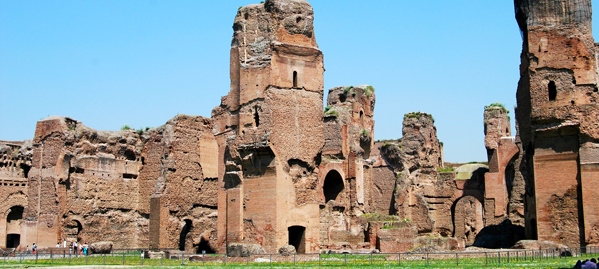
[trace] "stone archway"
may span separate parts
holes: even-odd
[[[484,226],[483,217],[484,213],[482,204],[479,200],[472,196],[464,196],[455,202],[453,207],[454,233],[454,237],[464,240],[467,246],[473,244],[476,236]]]
[[[65,232],[65,239],[69,242],[82,241],[81,234],[83,227],[80,221],[78,220],[72,219],[71,221],[66,224],[64,234]]]
[[[6,218],[6,248],[16,248],[20,245],[21,233],[21,225],[23,217],[23,213],[24,207],[20,206],[14,206],[10,208]]]

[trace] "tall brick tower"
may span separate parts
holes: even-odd
[[[318,250],[319,211],[316,190],[318,170],[318,156],[324,144],[323,105],[323,56],[316,43],[313,28],[313,10],[308,2],[301,0],[268,0],[264,3],[246,6],[239,9],[235,18],[230,62],[231,90],[222,100],[221,105],[213,110],[221,163],[219,168],[218,249],[223,253],[225,247],[233,243],[258,244],[271,254],[286,245],[295,245],[299,252]]]
[[[595,190],[599,181],[599,107],[597,103],[597,72],[595,46],[591,31],[591,0],[515,0],[516,18],[523,35],[523,49],[520,68],[521,76],[517,93],[517,107],[516,112],[519,136],[524,152],[523,161],[519,171],[526,179],[526,228],[528,237],[554,241],[573,246],[599,243],[599,197]]]

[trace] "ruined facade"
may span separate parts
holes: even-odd
[[[50,247],[63,240],[87,242],[110,241],[118,248],[138,248],[142,246],[188,250],[205,246],[210,239],[216,237],[216,202],[217,162],[213,154],[218,148],[212,132],[212,120],[201,117],[179,115],[159,128],[144,131],[124,130],[115,132],[94,130],[77,121],[62,117],[50,117],[38,122],[34,139],[23,143],[1,142],[4,171],[0,177],[7,184],[3,189],[4,208],[3,225],[5,247],[17,247],[19,241],[22,248],[35,242],[41,247]]]
[[[230,253],[241,244],[273,254],[282,248],[311,253],[320,251],[403,252],[423,247],[458,250],[481,241],[479,234],[490,235],[488,227],[500,231],[503,224],[526,226],[528,237],[554,241],[572,246],[598,243],[599,223],[595,216],[596,201],[590,190],[597,170],[599,149],[596,121],[597,75],[595,47],[590,31],[590,1],[516,1],[516,13],[524,38],[517,110],[518,137],[512,137],[507,109],[495,103],[484,110],[484,133],[489,165],[474,163],[447,167],[432,115],[415,111],[404,115],[401,139],[374,142],[375,87],[367,85],[330,88],[323,112],[323,53],[318,49],[313,26],[314,14],[311,6],[304,0],[271,0],[240,8],[235,17],[230,63],[231,90],[212,111],[212,117],[177,115],[161,127],[142,130],[96,131],[71,118],[51,117],[38,121],[33,139],[21,142],[0,141],[0,245],[10,248],[36,244],[48,248],[60,241],[112,241],[115,248],[177,249],[181,251]]]
[[[323,85],[323,56],[316,43],[313,26],[313,10],[306,1],[268,1],[263,4],[249,5],[238,10],[233,27],[234,31],[231,52],[231,91],[212,112],[215,124],[215,131],[219,145],[219,159],[223,160],[219,169],[219,204],[227,206],[219,206],[217,247],[221,252],[230,243],[258,244],[270,252],[276,252],[279,247],[292,244],[300,251],[315,252],[318,248],[318,172],[319,154],[324,142],[324,125],[322,119]]]
[[[519,139],[523,150],[518,173],[522,174],[526,181],[525,225],[528,237],[557,242],[573,246],[580,246],[599,243],[599,221],[597,214],[599,203],[593,190],[598,176],[599,151],[597,73],[596,49],[591,30],[591,0],[566,1],[530,0],[515,0],[516,16],[523,38],[523,49],[521,57],[521,78],[518,86],[516,111]]]

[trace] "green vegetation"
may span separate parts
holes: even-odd
[[[11,257],[5,257],[0,260],[4,267],[19,268],[29,267],[68,266],[113,265],[111,266],[123,265],[137,267],[164,268],[197,268],[206,266],[214,268],[239,268],[243,267],[266,268],[302,268],[328,267],[359,268],[384,267],[407,268],[505,268],[572,268],[577,260],[589,259],[596,256],[596,254],[580,254],[575,257],[559,257],[559,252],[545,251],[539,256],[539,251],[528,250],[526,257],[523,250],[507,252],[490,250],[486,253],[464,252],[431,253],[373,254],[307,254],[283,256],[274,254],[254,255],[247,257],[234,257],[221,254],[185,254],[182,260],[179,256],[174,255],[169,259],[142,259],[140,252],[114,253],[103,255],[76,256],[62,253],[55,253],[51,256],[47,254],[41,255],[36,259],[34,255]],[[195,259],[189,259],[194,255]]]
[[[368,130],[364,129],[362,131],[362,135],[364,136],[368,136],[369,134]]]
[[[366,214],[362,215],[366,218],[367,221],[398,221],[402,220],[398,217],[400,216],[392,215],[386,215],[377,213],[374,213],[370,214]]]
[[[453,167],[437,167],[437,170],[442,173],[452,172],[454,171]]]
[[[366,95],[370,97],[375,90],[373,86],[366,86],[365,91]]]
[[[141,135],[144,131],[147,131],[153,128],[151,127],[146,127],[144,128],[140,128],[136,130],[137,132],[137,133]]]
[[[350,87],[345,87],[344,90],[344,94],[347,94],[349,91],[350,90],[354,88],[354,86],[348,86]]]
[[[503,104],[499,103],[493,103],[487,106],[485,106],[485,109],[492,107],[496,107],[501,109],[503,112],[508,113],[509,113],[509,109],[508,111]]]
[[[333,109],[328,109],[330,110],[325,110],[324,114],[328,116],[334,115],[334,116],[338,117],[339,115],[339,113]]]
[[[331,109],[331,106],[326,106],[324,110],[325,113]]]
[[[120,130],[131,130],[132,128],[128,125],[126,124],[122,126]]]
[[[411,112],[404,115],[404,120],[407,118],[414,118],[418,119],[423,116],[426,117],[434,123],[435,121],[432,115],[427,113],[421,112]]]

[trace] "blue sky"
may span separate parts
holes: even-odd
[[[229,91],[229,55],[233,21],[238,7],[259,2],[238,0],[216,1],[115,1],[55,1],[1,0],[0,8],[0,140],[23,140],[33,138],[36,121],[52,115],[69,116],[97,130],[118,130],[125,123],[135,128],[160,126],[178,113],[210,117],[211,111]],[[376,88],[375,140],[402,137],[402,120],[405,113],[416,111],[431,113],[435,119],[440,141],[444,142],[445,161],[454,162],[485,161],[483,122],[483,106],[496,102],[503,103],[510,111],[513,126],[516,87],[519,77],[521,36],[514,18],[512,1],[455,0],[398,1],[340,1],[312,0],[315,13],[315,34],[325,62],[325,99],[330,87],[369,84]]]

